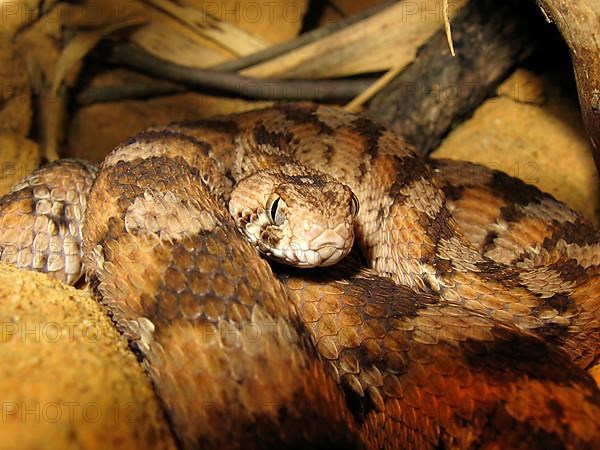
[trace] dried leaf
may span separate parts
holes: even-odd
[[[441,0],[426,0],[422,2],[399,2],[370,17],[325,38],[281,56],[244,70],[242,74],[261,78],[276,77],[299,78],[327,78],[352,75],[363,73],[389,70],[391,67],[405,66],[413,60],[419,47],[443,26],[443,6]],[[451,17],[465,4],[467,0],[459,0],[451,4],[452,8],[449,12]]]
[[[56,96],[66,74],[74,65],[81,61],[86,54],[103,38],[120,29],[139,24],[139,22],[122,22],[109,25],[99,29],[78,33],[67,45],[62,52],[56,65],[50,95]]]
[[[203,11],[195,8],[178,6],[178,5],[167,0],[146,0],[146,2],[178,19],[200,35],[216,43],[236,55],[244,55],[267,48],[268,44],[264,40],[245,32],[236,26],[219,20],[207,14]]]

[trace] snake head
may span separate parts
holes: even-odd
[[[333,265],[350,252],[354,238],[354,220],[358,213],[359,204],[357,198],[349,187],[324,174],[312,172],[293,175],[264,171],[252,175],[240,181],[233,190],[229,203],[229,210],[241,230],[262,254],[285,264],[306,268]]]

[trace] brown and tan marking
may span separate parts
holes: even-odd
[[[184,446],[240,444],[214,432],[220,425],[247,444],[350,443],[371,448],[505,446],[523,442],[544,446],[544,442],[559,440],[565,447],[595,447],[598,442],[598,393],[585,375],[537,340],[536,336],[562,348],[579,367],[588,367],[598,356],[598,279],[593,254],[597,239],[579,220],[556,219],[573,226],[547,229],[527,225],[533,240],[542,232],[538,253],[519,252],[513,265],[497,261],[467,241],[430,168],[396,135],[364,118],[330,107],[296,104],[205,121],[154,128],[121,145],[107,158],[96,180],[85,217],[83,258],[87,273],[120,327],[142,354]],[[299,283],[288,295],[300,298],[293,306],[267,266],[240,236],[220,202],[230,198],[231,186],[253,176],[249,166],[267,168],[278,160],[285,170],[295,159],[308,166],[286,176],[302,181],[319,173],[321,191],[333,178],[349,212],[353,207],[352,190],[361,203],[354,229],[369,264],[380,273],[406,286],[399,287],[368,272],[339,273],[333,281],[307,274],[291,276]],[[278,330],[274,338],[253,343],[238,339],[250,328]],[[334,377],[328,379],[318,361],[301,340],[304,328]],[[241,413],[233,421],[231,412],[218,407],[203,426],[206,404],[241,405]],[[518,204],[520,216],[543,218],[553,210],[550,203],[537,210]],[[273,415],[253,402],[262,395],[285,408]],[[13,198],[2,203],[8,224],[20,213]],[[486,217],[503,215],[500,203],[490,206]],[[442,375],[443,380],[427,378],[427,367]],[[266,212],[274,199],[257,198]],[[267,241],[277,242],[278,236],[262,233]],[[343,386],[345,397],[332,385],[331,380]],[[272,441],[251,440],[267,433]],[[534,407],[519,409],[521,399]],[[321,408],[320,398],[331,400]]]
[[[82,273],[81,254],[80,250],[82,235],[81,225],[86,209],[88,197],[97,169],[92,165],[84,162],[71,160],[63,160],[56,164],[51,164],[35,172],[13,188],[0,202],[0,259],[18,267],[45,272],[66,283],[73,284],[79,279]]]
[[[162,156],[120,160],[115,152],[109,164],[102,168],[90,196],[89,207],[112,211],[110,216],[87,215],[85,224],[84,253],[89,276],[120,329],[139,350],[172,422],[174,430],[184,448],[241,448],[292,447],[313,443],[323,446],[361,447],[361,438],[339,391],[299,336],[286,295],[266,264],[238,232],[228,213],[206,186],[198,170],[187,163],[188,158],[174,159]],[[150,217],[146,211],[158,198],[160,204]],[[158,221],[162,215],[170,215],[169,220]]]
[[[579,369],[564,366],[564,354],[557,352],[530,335],[521,333],[516,327],[502,325],[487,316],[459,306],[449,305],[432,295],[417,293],[348,262],[329,269],[307,273],[287,269],[281,277],[313,342],[332,374],[360,407],[360,419],[365,427],[387,430],[376,444],[378,448],[476,448],[536,448],[549,441],[569,447],[597,445],[599,413],[596,404],[599,393],[593,384],[583,378],[575,388],[570,375]],[[574,402],[590,403],[583,415]]]

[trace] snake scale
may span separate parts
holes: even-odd
[[[43,167],[14,188],[0,203],[1,260],[44,272],[74,284],[82,273],[141,358],[150,375],[182,448],[328,448],[336,444],[348,448],[592,448],[600,446],[600,392],[585,370],[597,363],[599,332],[598,232],[576,213],[536,189],[499,172],[453,161],[423,162],[400,137],[364,117],[332,107],[301,103],[280,105],[263,110],[149,129],[118,146],[98,168],[82,161],[62,160]],[[292,222],[294,208],[326,218],[323,230],[301,221],[298,230],[328,244],[324,257],[310,247],[272,251],[289,237],[280,225]],[[333,267],[301,269],[264,261],[256,248],[276,259],[291,258],[312,267],[317,257]],[[252,178],[254,168],[283,169],[284,181],[273,184]],[[336,264],[347,252],[331,242],[351,242],[354,233],[360,249]],[[252,207],[236,209],[236,185],[243,185]],[[339,201],[344,214],[327,210]]]

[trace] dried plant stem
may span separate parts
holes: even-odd
[[[222,71],[238,71],[257,64],[274,58],[308,44],[315,42],[340,30],[372,16],[397,2],[393,1],[387,1],[372,8],[360,12],[333,24],[323,27],[318,28],[312,31],[303,34],[295,39],[276,45],[271,46],[264,50],[230,61],[225,62],[212,67],[211,69]]]
[[[363,104],[370,100],[377,93],[386,86],[404,69],[404,65],[400,65],[392,68],[379,78],[371,85],[366,90],[362,92],[345,106],[345,110],[352,112],[358,112]]]
[[[448,4],[448,0],[443,0],[443,14],[445,31],[448,43],[452,56],[456,56],[455,52],[452,36],[451,26],[448,11],[449,6]]]

